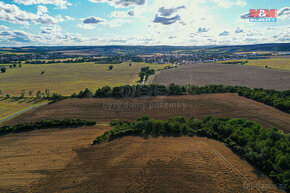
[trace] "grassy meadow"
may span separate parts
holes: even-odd
[[[0,120],[10,116],[18,112],[33,106],[36,105],[42,104],[47,102],[49,102],[44,100],[38,99],[27,98],[21,99],[16,99],[10,98],[8,99],[0,98]]]
[[[136,84],[139,79],[138,74],[142,67],[148,66],[152,69],[162,69],[169,64],[157,64],[135,63],[134,62],[130,68],[129,63],[113,64],[113,70],[108,70],[109,64],[96,64],[93,62],[88,62],[84,63],[65,63],[43,64],[22,64],[22,68],[8,69],[6,73],[0,73],[0,88],[4,95],[9,94],[13,96],[20,96],[22,90],[26,90],[26,95],[31,89],[35,95],[38,90],[45,91],[45,89],[49,89],[51,93],[58,93],[64,95],[70,95],[83,89],[87,88],[95,90],[96,89],[107,85],[110,86],[118,86],[126,84]],[[41,74],[42,70],[46,73]]]
[[[265,66],[267,66],[274,69],[287,70],[289,70],[290,72],[290,58],[269,58],[271,59],[267,59],[249,60],[244,59],[238,60],[233,60],[223,61],[225,62],[242,61],[248,61],[248,63],[244,65],[261,67],[265,68]],[[217,62],[220,63],[224,63],[222,62]]]

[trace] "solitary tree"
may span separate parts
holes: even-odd
[[[37,98],[41,98],[41,91],[39,89],[36,94],[36,96]]]
[[[109,70],[112,70],[113,69],[113,65],[110,65],[109,68]]]
[[[131,68],[132,64],[132,63],[130,63],[129,65]]]
[[[21,62],[20,64],[19,62],[19,68],[23,67],[22,66]]]
[[[2,90],[0,88],[0,96],[4,95],[3,94]]]
[[[29,92],[29,96],[32,97],[33,95],[33,91],[31,89]]]
[[[50,97],[50,93],[49,89],[46,89],[45,92],[46,97]]]
[[[1,70],[2,73],[5,73],[6,72],[6,68],[4,67],[2,67]]]
[[[24,88],[21,92],[21,98],[24,98],[26,93],[26,90]]]

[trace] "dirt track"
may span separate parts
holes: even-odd
[[[249,186],[267,184],[272,184],[270,180],[260,172],[249,165],[246,161],[242,160],[223,144],[219,142],[205,138],[194,137],[166,138],[161,137],[157,138],[143,139],[139,137],[127,137],[110,142],[78,150],[78,156],[73,160],[63,169],[59,171],[53,172],[39,182],[33,184],[32,188],[32,192],[50,193],[56,192],[69,193],[89,192],[91,193],[96,192],[100,193],[145,192],[163,193],[170,192],[206,192],[210,193],[225,192],[259,192],[263,191],[272,192],[281,192],[277,189],[253,188]]]
[[[219,84],[237,86],[246,86],[252,88],[260,88],[280,90],[290,90],[290,72],[286,71],[262,68],[257,67],[237,65],[229,64],[207,63],[195,63],[197,64],[183,65],[176,69],[165,70],[154,76],[153,84],[163,84],[167,85],[173,83],[182,85],[191,84],[199,86],[202,86],[210,84]]]
[[[40,120],[45,119],[76,118],[80,118],[90,120],[95,120],[101,122],[107,122],[114,119],[129,120],[135,120],[137,118],[146,114],[156,119],[166,119],[173,116],[181,116],[189,117],[193,116],[197,118],[201,118],[207,116],[245,118],[259,123],[266,127],[275,127],[288,133],[290,130],[290,115],[267,105],[233,94],[209,94],[205,95],[183,96],[159,97],[120,99],[122,100],[112,99],[69,99],[35,109],[25,113],[3,124],[14,124]]]

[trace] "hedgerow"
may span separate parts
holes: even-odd
[[[95,125],[96,123],[96,121],[90,121],[78,119],[62,119],[60,120],[43,120],[36,122],[27,123],[15,125],[11,125],[5,126],[0,127],[0,135],[3,135],[11,133],[17,133],[35,130],[38,129],[52,128],[59,127],[63,128],[64,127],[84,126],[87,125]]]

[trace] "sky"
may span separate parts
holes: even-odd
[[[147,45],[197,46],[210,45],[238,45],[268,43],[290,43],[290,0],[4,0],[0,1],[0,47],[38,46],[65,46],[126,45]],[[277,9],[277,22],[249,22],[249,9]]]

